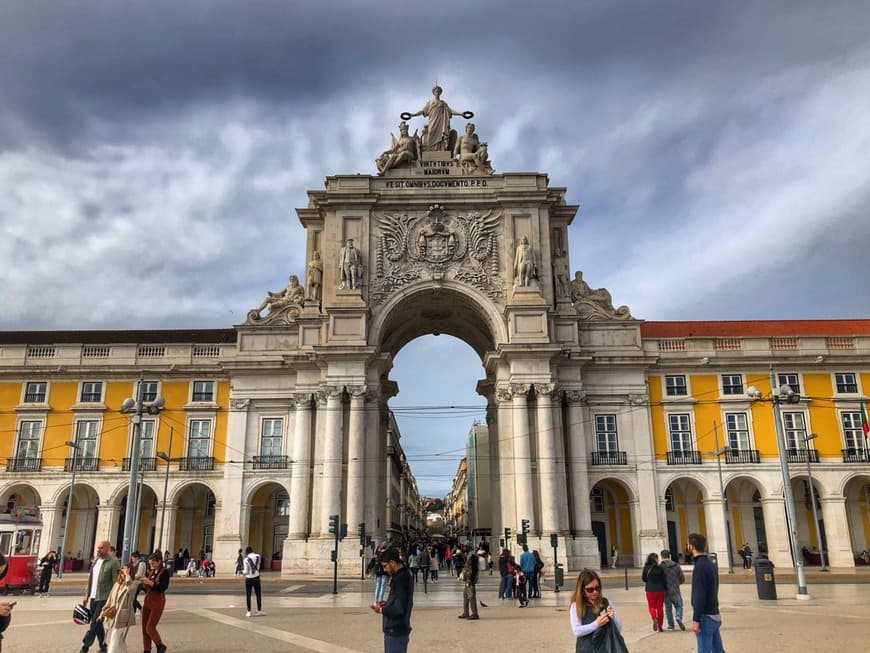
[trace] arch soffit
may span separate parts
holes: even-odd
[[[762,495],[762,499],[767,498],[784,497],[784,491],[783,482],[780,474],[777,479],[776,483],[767,496]],[[792,484],[793,493],[796,486],[803,490],[803,483],[809,480],[806,474],[795,473],[790,471],[790,480]],[[832,496],[828,490],[826,485],[819,480],[814,474],[812,477],[813,484],[817,490],[819,498],[824,498]],[[795,502],[798,502],[798,497],[795,495]]]
[[[870,474],[859,471],[855,471],[842,477],[837,487],[837,495],[835,496],[848,498],[847,492],[852,491],[852,486],[857,484],[859,493],[861,487],[866,484],[870,485]]]
[[[42,504],[41,494],[28,482],[16,480],[12,480],[3,486],[0,490],[0,496],[5,504],[11,494],[16,494],[15,490],[19,488],[25,489],[33,494],[37,501],[37,506],[43,505]]]
[[[632,479],[612,476],[607,476],[596,480],[591,484],[590,493],[595,487],[599,486],[603,489],[607,489],[607,485],[616,485],[618,489],[625,493],[627,502],[630,503],[637,501],[638,493],[636,485]]]
[[[455,309],[456,303],[450,301],[451,297],[462,299],[461,304],[471,309],[481,324],[476,326],[485,328],[486,334],[477,334],[478,338],[470,338],[467,332],[463,334],[462,328],[468,326],[469,320],[452,315],[443,323],[443,327],[439,329],[442,333],[453,335],[473,347],[482,358],[486,350],[479,336],[485,336],[488,347],[492,348],[509,341],[505,320],[497,307],[491,300],[478,290],[462,283],[450,280],[443,280],[436,285],[430,281],[421,281],[402,288],[389,298],[373,318],[369,331],[369,344],[381,347],[390,339],[388,325],[408,322],[413,326],[424,324],[424,318],[418,321],[402,319],[403,305],[410,313],[416,309],[415,300],[430,306],[432,302],[423,296],[435,290],[445,299],[444,305]],[[408,335],[390,343],[390,348],[396,351],[415,338],[433,332],[431,327],[407,330]]]
[[[703,476],[690,472],[684,472],[673,476],[667,482],[661,498],[664,499],[664,493],[673,486],[676,486],[678,490],[682,492],[685,488],[686,484],[690,484],[698,490],[701,494],[702,501],[706,501],[710,500],[710,489],[707,487]]]
[[[96,499],[96,505],[101,505],[101,500],[99,494],[95,488],[86,482],[81,482],[77,480],[75,484],[75,489],[76,495],[84,489],[88,495]],[[70,483],[65,483],[56,489],[51,500],[55,505],[61,505],[67,500],[67,496],[69,492]]]
[[[114,489],[106,502],[106,505],[120,506],[127,493],[129,483],[125,482],[122,482]],[[156,498],[160,499],[157,490],[146,481],[143,485],[143,491],[146,487],[151,490]]]
[[[723,482],[727,493],[733,489],[736,490],[738,499],[742,501],[747,501],[751,500],[752,495],[756,490],[762,500],[768,496],[767,488],[762,481],[751,474],[743,471],[733,474],[729,479],[723,474]],[[752,492],[745,498],[746,488],[751,488]]]
[[[273,479],[260,479],[250,486],[250,487],[246,493],[245,504],[252,505],[254,498],[259,491],[268,486],[272,485],[286,493],[289,497],[290,491],[284,484]]]
[[[201,486],[213,494],[217,500],[218,496],[216,490],[207,481],[200,479],[187,479],[180,482],[169,490],[167,494],[167,504],[173,506],[177,504],[179,498],[186,490],[197,486]]]

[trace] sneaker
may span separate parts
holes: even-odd
[[[479,616],[470,616],[466,619],[471,620],[478,620],[479,618]]]
[[[166,645],[161,643],[156,645],[156,653],[165,653],[166,649],[167,649]]]
[[[255,616],[265,616],[265,612],[258,610],[255,614]]]
[[[654,619],[652,622],[652,628],[653,632],[658,632],[658,628],[657,623]]]
[[[107,653],[108,650],[108,646],[105,644],[101,644],[100,646],[99,644],[99,649],[100,653]]]
[[[247,617],[251,617],[252,615],[251,611],[246,611],[245,616]]]
[[[678,619],[676,621],[681,631],[685,631],[687,629],[686,628],[682,620]]]
[[[669,630],[675,630],[675,626],[671,625],[670,625],[666,628]]]
[[[468,619],[468,616],[463,614],[459,614],[457,618],[462,619]]]

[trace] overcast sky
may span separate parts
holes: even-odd
[[[571,270],[582,269],[590,285],[606,287],[638,317],[651,320],[855,317],[870,316],[870,225],[866,208],[870,203],[870,4],[863,2],[509,2],[502,0],[415,2],[125,1],[0,0],[0,298],[0,329],[226,327],[243,321],[246,311],[304,267],[304,240],[294,209],[332,173],[375,173],[373,158],[388,145],[401,111],[420,109],[436,79],[453,109],[471,110],[497,171],[543,170],[582,209],[570,230]],[[413,342],[399,354],[393,376],[403,388],[392,406],[481,404],[473,385],[483,372],[470,348],[445,336]],[[445,494],[473,417],[463,414],[436,419],[402,418],[403,441],[424,494]],[[425,384],[410,382],[424,365],[443,370]],[[445,373],[445,356],[458,363]]]

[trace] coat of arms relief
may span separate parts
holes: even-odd
[[[504,281],[500,274],[496,228],[501,215],[490,210],[485,215],[473,210],[464,215],[447,213],[443,206],[435,204],[424,215],[400,214],[384,214],[377,217],[379,229],[376,240],[375,278],[372,283],[371,300],[376,304],[384,300],[398,288],[414,281],[452,279],[470,284],[494,299],[503,298],[505,290]]]

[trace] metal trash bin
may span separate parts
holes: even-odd
[[[564,570],[561,562],[555,566],[554,582],[554,586],[558,588],[564,586]]]
[[[759,558],[754,561],[755,574],[758,597],[761,600],[777,600],[777,596],[773,563],[767,559]]]

